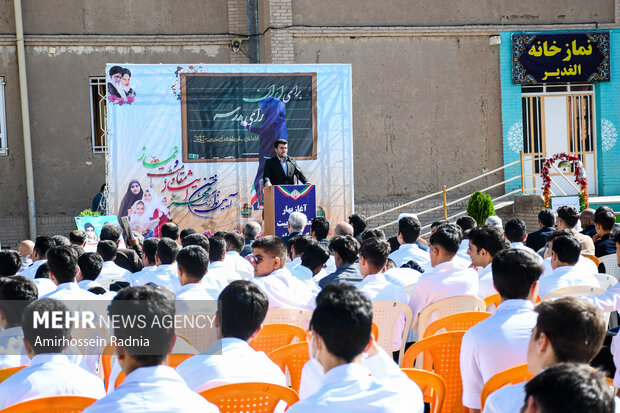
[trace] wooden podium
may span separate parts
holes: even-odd
[[[264,233],[267,235],[275,235],[281,237],[288,235],[288,218],[290,214],[295,211],[304,213],[308,219],[308,225],[312,219],[316,217],[316,191],[314,185],[279,185],[275,186],[269,186],[264,188]]]

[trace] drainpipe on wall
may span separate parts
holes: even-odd
[[[37,236],[36,221],[35,198],[33,172],[29,112],[27,82],[25,57],[24,38],[22,16],[21,0],[14,0],[16,35],[16,43],[19,77],[22,123],[24,147],[24,151],[27,191],[29,222],[29,229],[30,239],[34,240]]]
[[[260,63],[259,39],[258,30],[258,0],[246,0],[247,19],[248,33],[249,37],[248,42],[248,46],[250,63]]]

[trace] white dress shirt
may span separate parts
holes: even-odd
[[[20,268],[16,274],[17,275],[23,275],[23,271],[24,271],[33,263],[31,258],[29,257],[20,256],[22,264],[21,264]]]
[[[416,244],[412,243],[413,244],[401,244],[398,249],[390,254],[389,257],[396,265],[396,267],[400,267],[404,264],[411,260],[415,261],[423,268],[430,263],[430,257],[429,253],[423,250]]]
[[[100,283],[105,282],[105,284],[109,284],[112,280],[123,280],[130,281],[130,272],[114,263],[114,261],[107,261],[103,262],[101,271],[99,275],[95,280]]]
[[[162,264],[156,267],[156,269],[151,271],[146,272],[143,276],[138,279],[136,285],[143,285],[151,282],[161,287],[167,288],[169,290],[174,293],[180,289],[181,285],[178,276],[178,267],[176,262],[169,264]]]
[[[186,360],[177,367],[176,371],[185,381],[191,390],[200,392],[213,387],[227,384],[245,382],[263,382],[286,386],[286,377],[280,368],[263,352],[252,349],[246,341],[236,338],[230,337],[218,340],[207,350]]]
[[[199,312],[202,307],[208,308],[207,301],[211,301],[215,300],[206,291],[204,286],[199,283],[189,283],[181,287],[175,294],[176,300],[175,302],[176,306],[176,314],[187,314]]]
[[[233,271],[243,279],[251,279],[254,275],[254,270],[253,265],[236,251],[231,251],[226,252],[224,260],[224,264],[231,268]],[[239,278],[235,278],[230,280],[231,281]]]
[[[478,297],[483,299],[489,296],[498,293],[494,286],[493,282],[492,267],[492,263],[489,263],[486,267],[482,268],[478,274],[479,276],[479,288]]]
[[[416,270],[409,268],[391,268],[383,273],[385,279],[398,287],[403,287],[418,283],[417,282],[422,275],[422,273]]]
[[[300,265],[290,270],[291,275],[307,285],[307,286],[315,296],[322,290],[317,283],[313,278],[313,274],[311,270],[303,265]]]
[[[77,283],[73,281],[59,284],[54,291],[51,292],[40,298],[51,298],[62,301],[81,300],[85,299],[88,300],[98,299],[97,295],[87,291],[80,288]]]
[[[47,260],[38,260],[34,262],[30,266],[23,270],[19,275],[24,276],[33,280],[35,279],[35,276],[38,269],[42,264],[47,263]]]
[[[473,409],[480,409],[480,393],[485,383],[496,374],[504,370],[527,362],[527,350],[532,328],[536,325],[537,314],[534,310],[534,306],[529,300],[516,299],[504,301],[499,305],[495,314],[472,327],[466,332],[463,338],[460,355],[460,365],[463,387],[463,405]]]
[[[0,384],[0,410],[14,404],[31,399],[63,395],[68,396],[81,396],[99,399],[105,395],[103,383],[101,379],[69,361],[66,355],[60,354],[38,354],[33,357],[29,366],[19,371]]]
[[[469,247],[469,239],[463,239],[460,244],[456,255],[461,258],[467,261],[471,264],[471,258],[468,254],[467,252]]]
[[[409,301],[409,296],[403,289],[396,286],[386,279],[383,273],[368,275],[361,281],[354,285],[373,302],[380,301],[393,301],[408,305]],[[401,314],[394,329],[392,341],[392,351],[397,351],[401,348],[402,336],[405,322],[405,318]]]
[[[23,341],[23,331],[21,326],[4,329],[0,332],[0,369],[4,368],[24,366],[29,364],[30,360],[26,353]]]
[[[370,371],[362,365],[357,363],[351,363],[335,367],[328,371],[323,378],[321,387],[317,392],[293,405],[288,411],[289,413],[322,412],[348,413],[353,412],[410,412],[421,413],[424,409],[423,397],[419,387],[412,381],[403,375],[398,378],[386,378],[379,380],[375,377],[370,375]]]
[[[219,412],[218,408],[196,393],[191,391],[174,369],[164,365],[142,367],[132,371],[114,391],[86,409],[84,412],[132,412],[156,413],[179,412],[188,413],[201,412],[210,413]]]
[[[285,268],[289,270],[289,271],[294,268],[300,265],[301,265],[301,256],[298,256],[291,261],[285,264]]]
[[[267,296],[269,301],[269,309],[290,308],[297,308],[310,311],[313,311],[316,305],[315,300],[315,295],[307,288],[306,284],[291,275],[291,273],[287,270],[283,268],[277,270],[266,276],[260,277],[255,277],[251,280],[260,287]]]
[[[522,242],[511,242],[510,244],[512,249],[520,249],[528,251],[533,253],[540,257],[532,248],[528,247]]]
[[[105,289],[105,287],[102,287],[101,284],[96,281],[92,280],[85,279],[83,280],[78,282],[78,285],[81,289],[86,290],[96,287],[101,287]]]
[[[598,296],[580,297],[580,298],[589,302],[604,312],[611,312],[620,310],[620,282],[606,289],[606,292]],[[620,385],[620,378],[619,383]]]
[[[559,266],[549,275],[540,278],[539,283],[539,294],[542,299],[549,293],[558,289],[571,286],[587,286],[600,287],[598,280],[594,275],[582,272],[578,266]]]
[[[211,297],[218,298],[221,292],[231,281],[242,279],[240,275],[222,261],[214,261],[209,264],[207,272],[201,281],[201,283]]]
[[[475,270],[470,268],[465,269],[457,267],[451,260],[438,265],[423,273],[412,293],[409,305],[412,310],[413,319],[412,317],[411,331],[417,328],[419,315],[424,308],[433,303],[442,299],[463,295],[470,296],[477,296],[478,292],[479,277]]]
[[[578,261],[575,265],[581,272],[593,275],[598,274],[598,268],[594,262],[590,259],[580,254]],[[551,257],[546,257],[543,261],[544,270],[542,276],[541,274],[541,279],[549,275],[553,272],[551,265]]]
[[[150,274],[158,269],[156,265],[151,266],[145,266],[142,270],[135,273],[130,273],[129,277],[129,281],[132,286],[141,285],[145,284],[150,281]],[[144,280],[144,283],[141,281]]]
[[[38,298],[40,298],[56,290],[57,286],[54,282],[47,278],[38,278],[33,280],[35,284],[37,287],[38,294]]]

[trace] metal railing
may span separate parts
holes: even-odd
[[[478,176],[457,184],[450,187],[443,185],[442,190],[424,196],[373,215],[366,219],[371,220],[416,204],[423,201],[442,195],[442,200],[441,204],[415,213],[418,217],[425,214],[439,210],[443,210],[443,218],[447,220],[452,219],[466,214],[466,210],[462,210],[452,215],[448,216],[448,207],[467,199],[472,195],[467,195],[448,202],[447,197],[448,192],[452,191],[491,175],[495,174],[515,165],[520,164],[520,174],[489,186],[477,190],[484,192],[501,186],[514,181],[520,180],[520,188],[491,199],[495,202],[518,193],[524,194],[527,192],[535,191],[541,188],[525,188],[525,178],[531,178],[539,174],[525,174],[524,161],[534,162],[545,159],[545,157],[537,157],[524,155],[523,151],[520,151],[520,159],[484,173]],[[398,219],[373,228],[382,229],[398,223]],[[558,169],[553,166],[560,175],[578,190],[578,188]],[[431,227],[431,222],[421,227],[422,231]],[[561,187],[558,186],[561,192],[564,192]],[[552,190],[552,195],[555,195]]]

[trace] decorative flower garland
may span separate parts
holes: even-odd
[[[550,193],[551,178],[549,174],[550,169],[554,162],[558,160],[564,160],[569,161],[575,165],[575,182],[579,184],[581,189],[580,194],[580,202],[582,199],[586,209],[589,207],[586,172],[583,164],[577,155],[569,154],[563,152],[561,153],[557,153],[546,159],[542,169],[541,176],[543,183],[543,195],[546,209],[550,207]]]

